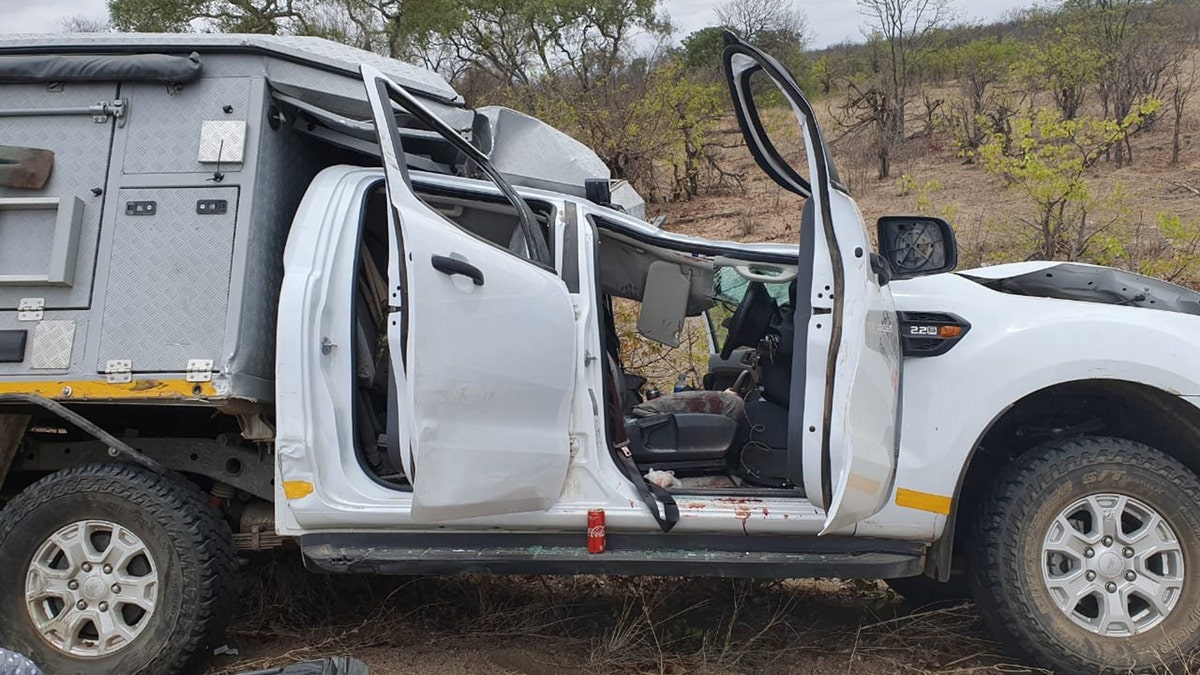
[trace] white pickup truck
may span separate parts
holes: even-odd
[[[1046,261],[951,273],[957,261],[951,228],[937,218],[884,216],[874,251],[861,213],[839,180],[808,100],[773,58],[729,35],[723,58],[737,115],[750,151],[781,187],[807,199],[797,216],[798,245],[722,243],[663,231],[611,205],[606,183],[590,183],[587,195],[513,185],[485,150],[479,125],[470,133],[431,110],[420,82],[401,85],[372,65],[361,65],[359,97],[371,118],[332,115],[299,93],[269,53],[263,112],[244,123],[251,133],[307,133],[292,143],[331,143],[296,207],[271,211],[281,226],[244,225],[250,157],[188,170],[213,184],[194,203],[213,222],[238,205],[237,231],[256,226],[273,234],[220,255],[235,261],[222,288],[245,301],[245,286],[267,289],[272,302],[252,307],[277,336],[272,350],[245,340],[249,316],[233,303],[219,304],[218,329],[194,319],[209,297],[188,292],[215,259],[198,248],[150,283],[151,263],[120,265],[124,245],[154,257],[154,227],[197,230],[146,190],[182,184],[127,169],[142,100],[122,101],[125,118],[104,121],[126,165],[92,300],[107,307],[81,327],[80,308],[24,302],[16,330],[0,322],[0,645],[30,655],[47,673],[184,673],[218,641],[236,593],[235,556],[294,542],[310,568],[331,572],[585,574],[886,578],[907,594],[968,588],[996,634],[1019,657],[1064,674],[1174,668],[1200,643],[1200,294],[1133,273]],[[705,389],[642,403],[636,374],[624,373],[612,310],[613,297],[641,302],[639,329],[668,345],[689,315],[713,317],[714,351]],[[217,356],[173,368],[122,358],[109,327],[202,356],[201,334],[219,332]],[[796,115],[804,160],[793,162],[779,152],[754,98],[767,91],[787,99]],[[186,319],[125,324],[113,304],[193,302]],[[49,338],[70,322],[79,343],[53,370]],[[606,551],[588,553],[588,512],[602,510],[606,519]],[[129,55],[145,47],[71,43],[76,54]],[[246,352],[265,351],[274,372],[247,376]],[[244,281],[256,266],[282,259],[281,278]],[[674,472],[668,489],[644,479],[650,470]],[[532,165],[556,159],[529,144],[524,159]],[[3,56],[32,51],[0,42],[0,86]],[[44,366],[21,369],[31,329],[32,359]],[[0,191],[0,209],[29,203]],[[0,116],[0,143],[17,144]],[[0,288],[47,281],[5,279]]]

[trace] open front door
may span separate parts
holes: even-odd
[[[529,208],[477,150],[423,107],[417,100],[377,71],[363,65],[362,73],[378,133],[390,204],[390,264],[391,310],[388,333],[398,421],[399,453],[413,488],[412,519],[425,522],[548,509],[561,494],[570,457],[568,427],[576,364],[574,310],[565,285],[551,269],[544,234]],[[445,137],[482,169],[508,198],[521,223],[506,248],[471,234],[424,204],[412,190],[397,127],[395,106]]]
[[[725,69],[743,135],[759,166],[784,188],[807,198],[800,225],[800,253],[795,310],[795,343],[789,414],[789,472],[794,483],[803,485],[811,501],[824,507],[827,515],[823,533],[845,528],[880,511],[891,493],[898,449],[899,395],[901,359],[896,317],[885,262],[870,250],[869,236],[856,205],[840,185],[811,107],[790,74],[773,58],[726,32]],[[778,130],[775,118],[762,115],[754,97],[780,93],[798,120],[803,144],[793,149],[808,161],[789,161],[775,144],[796,138],[794,124]]]

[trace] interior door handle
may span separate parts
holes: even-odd
[[[433,255],[431,261],[433,267],[440,272],[449,275],[462,275],[471,279],[477,287],[484,285],[484,276],[481,270],[468,262],[447,256]]]

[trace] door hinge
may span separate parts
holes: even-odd
[[[131,360],[108,360],[105,365],[106,382],[110,384],[117,384],[128,383],[132,381],[132,364]]]
[[[18,302],[18,309],[17,321],[42,321],[44,314],[45,302],[44,298],[21,298]]]
[[[192,359],[187,362],[186,379],[187,382],[211,382],[212,378],[213,364],[213,360],[209,359]]]

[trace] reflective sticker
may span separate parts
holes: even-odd
[[[882,485],[880,481],[859,473],[852,473],[848,476],[847,483],[847,488],[856,490],[866,494],[875,494],[881,491]]]
[[[287,499],[300,499],[312,493],[314,489],[312,482],[297,480],[283,481],[283,486],[284,494]]]
[[[128,400],[195,399],[218,398],[218,393],[212,383],[193,383],[182,380],[139,379],[126,383],[111,383],[93,380],[33,380],[0,382],[0,393],[32,394],[58,400]]]
[[[898,506],[945,515],[950,515],[952,497],[928,493],[897,487],[895,501]]]

